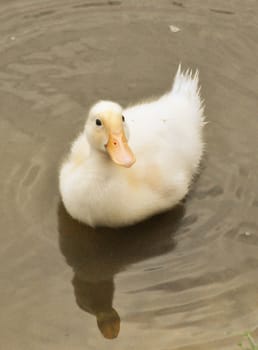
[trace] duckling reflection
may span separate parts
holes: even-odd
[[[114,230],[105,228],[94,229],[84,225],[71,218],[61,203],[58,208],[59,228],[59,242],[61,251],[65,258],[67,263],[73,268],[74,274],[72,282],[77,303],[80,308],[96,317],[98,327],[103,336],[108,339],[112,339],[118,336],[120,329],[120,318],[118,313],[113,307],[114,287],[114,276],[125,269],[131,264],[156,256],[164,254],[170,251],[174,248],[175,244],[173,236],[184,213],[184,206],[181,204],[168,213],[157,216],[134,226]]]

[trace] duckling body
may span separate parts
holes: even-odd
[[[169,209],[182,200],[188,192],[193,176],[196,172],[203,152],[202,129],[204,123],[203,110],[200,98],[198,84],[198,74],[181,73],[180,66],[171,91],[154,101],[139,104],[123,110],[118,104],[108,101],[102,101],[93,106],[86,122],[85,129],[74,142],[67,160],[63,164],[60,171],[60,190],[65,207],[72,217],[91,226],[104,226],[115,227],[133,224],[153,215]]]

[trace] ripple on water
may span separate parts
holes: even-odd
[[[200,1],[148,1],[141,0],[119,1],[67,1],[47,0],[41,3],[30,0],[21,0],[0,5],[1,39],[0,89],[1,127],[1,181],[0,185],[2,222],[0,275],[5,287],[1,291],[0,306],[5,319],[0,321],[0,328],[6,330],[2,339],[6,348],[41,349],[46,345],[50,349],[68,348],[85,349],[132,349],[233,349],[239,340],[238,335],[247,329],[257,331],[258,308],[257,297],[258,238],[257,227],[258,194],[257,189],[257,86],[257,15],[258,7],[254,1],[244,5],[240,0],[226,5],[217,0],[211,6]],[[206,152],[200,174],[183,204],[170,212],[133,227],[117,231],[87,228],[70,218],[59,202],[57,178],[57,168],[71,141],[82,126],[88,106],[100,97],[114,99],[125,105],[142,97],[163,93],[168,88],[179,61],[184,65],[199,68],[208,121],[206,129]],[[105,343],[99,332],[106,338],[118,338],[109,345]],[[171,24],[182,29],[176,34],[168,30]],[[61,255],[57,245],[58,236]]]

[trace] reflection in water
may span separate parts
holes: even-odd
[[[79,223],[70,217],[60,202],[58,211],[59,223],[59,239],[61,251],[65,257],[67,262],[74,269],[73,285],[77,303],[81,309],[96,316],[98,327],[105,338],[112,339],[118,336],[120,328],[120,318],[118,312],[113,308],[114,284],[114,276],[119,272],[123,270],[130,264],[135,263],[156,256],[167,253],[172,250],[175,245],[173,234],[176,230],[177,226],[184,214],[184,208],[181,204],[168,213],[157,216],[137,225],[121,229],[114,230],[105,228],[94,229]]]
[[[120,328],[120,318],[116,310],[112,306],[114,291],[114,284],[113,279],[102,281],[100,276],[100,280],[95,282],[88,281],[82,278],[75,271],[75,274],[72,282],[74,287],[75,294],[77,303],[81,309],[92,314],[96,316],[98,326],[101,332],[105,338],[112,339],[118,336]]]
[[[1,349],[94,350],[129,350],[231,350],[236,349],[242,333],[249,329],[258,340],[258,225],[257,98],[258,84],[257,63],[258,44],[257,35],[258,1],[231,1],[135,0],[123,1],[117,6],[94,6],[108,0],[41,0],[2,0],[0,4],[1,31],[0,40],[1,65],[0,102],[1,170],[0,191],[1,195],[0,298]],[[74,271],[74,286],[78,304],[94,316],[82,312],[76,307],[62,257],[56,246],[56,207],[59,201],[57,181],[57,168],[70,143],[85,122],[86,108],[100,98],[113,99],[127,105],[138,100],[139,96],[155,96],[169,86],[173,74],[180,60],[184,67],[199,68],[208,121],[205,136],[207,147],[200,178],[194,186],[187,200],[187,211],[176,233],[177,246],[174,250],[170,227],[171,219],[166,215],[142,226],[144,232],[132,234],[90,230],[72,221],[60,206],[60,242],[63,253]],[[94,318],[104,310],[110,315],[112,307],[118,311],[122,319],[120,336],[113,342],[106,342],[102,336],[94,337],[97,330]],[[179,26],[182,30],[176,34],[169,31],[169,25]],[[129,264],[148,258],[135,266]]]

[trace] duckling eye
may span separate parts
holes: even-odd
[[[122,116],[122,121],[125,122],[125,118],[126,117]]]
[[[100,119],[96,119],[96,124],[97,126],[101,126],[102,124],[102,123]]]

